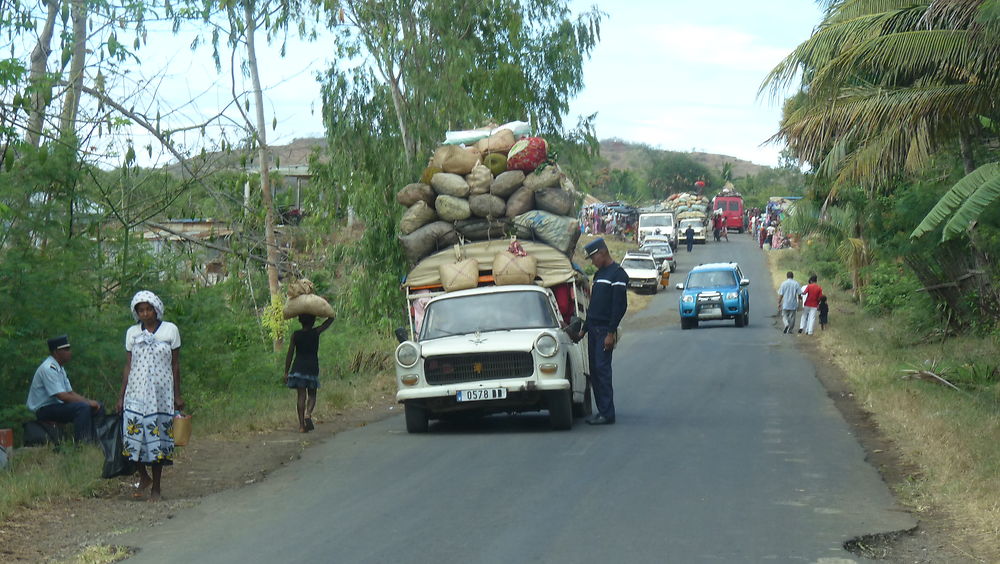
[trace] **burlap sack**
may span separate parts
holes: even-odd
[[[471,216],[470,204],[468,200],[461,198],[448,195],[439,195],[435,202],[435,208],[440,219],[447,221],[455,221],[467,219]]]
[[[530,189],[526,187],[521,187],[512,195],[507,200],[506,217],[515,217],[534,209],[534,192]]]
[[[473,288],[478,287],[479,273],[479,265],[477,260],[473,258],[462,258],[461,246],[457,245],[455,247],[456,262],[442,265],[439,268],[439,274],[442,284],[443,289],[447,292]]]
[[[490,193],[503,198],[508,198],[521,187],[525,179],[525,175],[523,171],[506,171],[496,176],[490,187]]]
[[[288,289],[287,291],[289,299],[292,299],[304,294],[310,294],[314,293],[314,284],[308,279],[304,278],[293,282],[288,285]]]
[[[286,304],[283,311],[283,315],[285,319],[290,319],[300,315],[307,314],[327,318],[332,317],[334,313],[329,303],[323,298],[314,294],[302,294],[289,300]]]
[[[462,198],[469,196],[470,187],[464,177],[460,175],[451,173],[436,173],[431,179],[431,185],[437,194],[447,195]]]
[[[421,183],[413,183],[406,186],[398,192],[396,198],[398,203],[408,208],[418,201],[424,201],[429,205],[433,205],[434,199],[436,195],[432,187],[427,184]]]
[[[537,259],[533,256],[529,255],[523,257],[517,256],[509,252],[505,251],[495,255],[493,266],[493,276],[496,285],[532,284],[537,272]]]
[[[469,174],[464,177],[470,189],[470,195],[484,194],[488,193],[491,184],[493,180],[493,176],[489,168],[482,164],[477,164]]]
[[[408,261],[413,264],[432,253],[458,242],[458,235],[452,224],[445,221],[436,221],[421,228],[408,235],[399,238]]]
[[[559,186],[562,174],[557,166],[546,166],[540,170],[537,170],[529,174],[526,174],[523,185],[528,188],[536,191],[545,188]]]
[[[466,240],[473,241],[490,240],[495,239],[506,238],[512,229],[510,220],[505,218],[492,220],[477,218],[455,222],[455,228]]]
[[[434,209],[421,199],[408,208],[404,214],[400,222],[400,233],[407,235],[428,224],[438,219],[437,214]]]
[[[575,196],[559,187],[545,188],[535,191],[534,195],[536,208],[540,210],[546,211],[562,216],[571,215],[576,202]]]
[[[475,148],[484,155],[491,153],[500,153],[507,154],[516,141],[514,134],[510,129],[502,129],[489,137],[481,140],[475,143]]]
[[[469,174],[473,168],[479,161],[479,151],[452,145],[443,145],[436,150],[431,160],[430,166],[440,168],[442,171],[462,175]]]
[[[476,216],[490,219],[504,217],[506,209],[506,204],[502,198],[488,194],[474,195],[469,197],[469,204],[471,213]]]

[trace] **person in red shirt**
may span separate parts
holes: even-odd
[[[820,299],[823,295],[822,289],[817,282],[817,276],[814,274],[809,277],[807,285],[802,289],[803,305],[803,310],[798,331],[800,334],[804,331],[809,335],[813,334]]]

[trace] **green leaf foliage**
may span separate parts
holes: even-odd
[[[956,236],[963,232],[976,220],[983,210],[1000,196],[1000,161],[981,166],[958,182],[945,194],[911,233],[911,237],[916,238],[934,230],[944,224],[945,228],[942,235],[942,241]]]

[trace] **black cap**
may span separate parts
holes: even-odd
[[[62,335],[57,337],[53,338],[47,340],[47,342],[50,352],[59,349],[70,348],[70,344],[67,335]]]
[[[607,246],[603,238],[598,238],[588,243],[584,248],[585,254],[587,258],[591,258],[593,255],[602,250],[607,250]]]

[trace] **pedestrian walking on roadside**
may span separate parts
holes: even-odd
[[[172,464],[174,452],[173,419],[175,412],[184,408],[185,403],[181,396],[179,355],[181,343],[179,331],[176,325],[163,319],[164,303],[151,291],[140,291],[131,299],[131,313],[137,323],[128,328],[125,338],[126,360],[123,371],[121,389],[116,411],[123,414],[123,446],[126,457],[138,463],[140,478],[133,496],[140,499],[144,490],[149,488],[149,501],[158,501],[161,496],[161,478],[163,467]]]
[[[297,389],[296,411],[299,425],[299,432],[303,433],[314,430],[314,424],[311,416],[316,404],[319,382],[319,364],[318,355],[320,334],[331,326],[335,317],[329,317],[319,326],[314,328],[316,316],[302,313],[298,318],[302,328],[294,332],[290,341],[285,363],[284,381],[287,387]]]
[[[786,280],[782,282],[777,291],[779,296],[778,301],[778,306],[783,322],[783,333],[790,334],[794,330],[795,324],[795,319],[802,287],[794,278],[794,274],[791,270],[786,273]]]
[[[820,299],[818,309],[818,316],[821,330],[825,330],[825,327],[828,323],[828,318],[829,308],[827,302],[827,298],[824,294]]]
[[[618,327],[627,309],[627,293],[628,275],[612,258],[603,239],[598,238],[585,246],[585,254],[598,269],[593,278],[592,292],[586,320],[580,333],[575,337],[578,341],[585,333],[588,338],[590,381],[598,413],[586,421],[589,425],[614,424],[616,419],[613,390],[612,367],[613,352],[618,342]]]
[[[685,239],[687,252],[691,252],[693,247],[694,241],[694,236],[695,232],[692,226],[688,225],[684,233],[685,235]]]
[[[817,276],[814,274],[809,277],[808,284],[800,291],[803,298],[803,313],[801,317],[798,333],[805,333],[809,335],[813,335],[820,300],[823,295],[822,289],[817,282]]]

